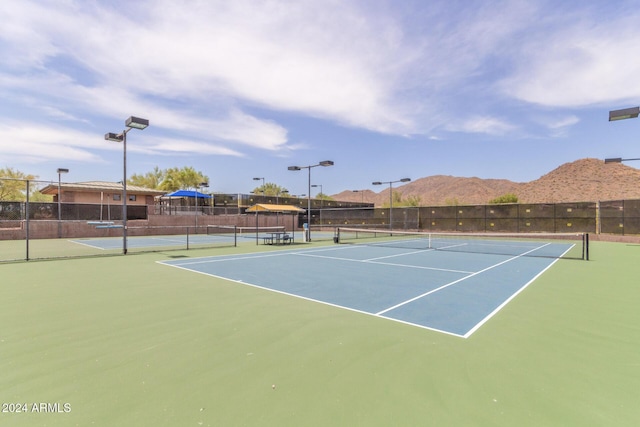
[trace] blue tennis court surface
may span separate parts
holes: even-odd
[[[449,252],[432,250],[413,250],[391,247],[336,245],[316,248],[297,249],[237,255],[163,261],[162,264],[213,276],[330,305],[466,338],[491,318],[494,314],[555,262],[556,258],[540,258],[517,255],[505,255]],[[572,244],[554,244],[558,257],[567,251]]]

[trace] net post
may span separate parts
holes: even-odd
[[[234,240],[234,247],[237,247],[237,225],[235,225],[233,226]]]
[[[586,261],[587,260],[588,262],[589,258],[589,233],[585,233],[584,237],[585,241]]]

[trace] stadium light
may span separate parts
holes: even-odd
[[[307,218],[307,228],[305,237],[307,242],[311,242],[311,234],[310,230],[311,220],[311,169],[315,167],[321,166],[326,167],[334,165],[334,162],[330,160],[326,160],[318,163],[318,164],[306,166],[289,166],[287,170],[294,171],[298,171],[304,169],[308,169],[308,190],[307,197],[308,195]]]
[[[148,127],[149,125],[149,120],[131,116],[125,122],[125,126],[128,128],[133,128],[137,129],[142,130]]]
[[[61,204],[61,174],[65,174],[69,172],[69,169],[65,168],[59,168],[57,169],[58,179],[58,192],[57,196],[58,202],[58,238],[62,238],[62,231]]]
[[[640,160],[640,158],[630,158],[626,159],[620,158],[608,158],[604,160],[605,164],[614,163],[621,163],[627,161],[633,161]]]
[[[632,118],[638,118],[640,111],[640,107],[633,107],[624,109],[609,111],[609,121],[614,121],[627,119]]]
[[[392,181],[388,181],[382,182],[378,181],[372,182],[372,185],[376,185],[389,184],[390,201],[389,222],[389,227],[391,231],[393,228],[392,218],[393,208],[392,185],[393,183],[404,182],[408,182],[412,180],[409,178],[401,178],[403,179]]]
[[[108,132],[105,136],[105,140],[123,143],[123,198],[122,216],[123,226],[123,254],[126,255],[128,250],[127,245],[127,189],[126,184],[127,176],[126,145],[127,133],[132,129],[143,130],[149,126],[149,120],[132,116],[131,116],[125,120],[125,128],[120,134]]]

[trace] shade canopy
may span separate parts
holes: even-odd
[[[207,194],[201,193],[196,191],[186,190],[179,190],[172,193],[164,195],[163,197],[184,197],[191,198],[208,199],[212,198],[212,196]]]
[[[294,206],[289,205],[271,204],[256,204],[246,209],[246,212],[262,212],[285,213],[300,213],[305,212],[305,210]]]

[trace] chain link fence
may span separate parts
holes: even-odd
[[[510,233],[531,232],[561,233],[572,232],[603,233],[619,235],[631,235],[640,234],[640,200],[620,200],[616,201],[557,203],[488,205],[417,207],[397,207],[391,212],[389,208],[364,208],[312,210],[310,224],[316,226],[329,226],[370,227],[387,228],[391,220],[393,229],[404,230],[478,232],[506,232]]]
[[[529,233],[534,232],[555,232],[602,233],[616,235],[640,235],[640,200],[623,200],[592,202],[486,205],[380,208],[356,204],[313,200],[310,219],[306,213],[297,216],[297,222],[290,225],[302,228],[305,223],[313,227],[330,229],[339,226],[378,228],[391,228],[398,230]],[[122,246],[117,240],[122,240],[122,205],[58,202],[56,197],[40,193],[43,188],[58,184],[44,181],[0,178],[0,262],[4,261],[96,255],[118,254]],[[127,205],[127,217],[131,227],[156,235],[181,233],[190,236],[206,233],[205,217],[208,224],[253,225],[254,219],[244,214],[243,203],[275,202],[299,206],[305,210],[307,200],[295,198],[234,195],[216,198],[214,206],[203,206],[196,214],[195,221],[175,210],[143,205]],[[95,246],[91,239],[112,239],[114,247]],[[156,248],[140,248],[141,252]],[[280,223],[276,214],[274,223]],[[190,244],[187,236],[186,247]],[[154,226],[159,222],[161,227]]]

